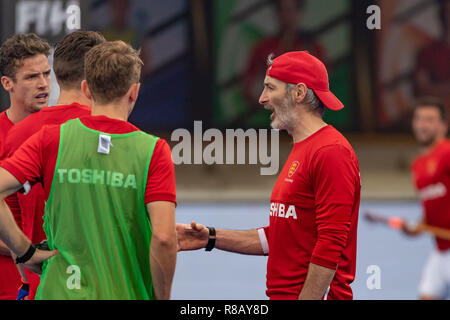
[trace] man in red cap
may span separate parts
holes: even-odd
[[[293,138],[294,146],[276,183],[271,196],[270,223],[267,227],[243,231],[214,229],[193,222],[189,225],[177,225],[179,251],[204,248],[208,251],[215,247],[222,250],[244,254],[259,255],[268,255],[267,276],[267,295],[272,299],[334,299],[353,299],[351,285],[355,277],[357,225],[361,189],[358,162],[351,145],[337,130],[322,120],[324,109],[339,110],[344,106],[329,90],[327,71],[323,63],[305,51],[297,51],[284,54],[273,60],[269,58],[264,87],[259,103],[272,112],[271,119],[273,128],[287,131]]]

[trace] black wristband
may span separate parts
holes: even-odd
[[[207,227],[209,231],[209,239],[207,244],[205,248],[205,251],[210,251],[215,247],[216,235],[216,231],[214,227]]]
[[[31,244],[29,248],[26,253],[22,256],[15,259],[15,264],[24,263],[28,261],[34,254],[36,250],[36,248]]]

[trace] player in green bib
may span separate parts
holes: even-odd
[[[45,127],[20,148],[12,158],[0,170],[0,200],[6,195],[26,186],[28,181],[42,180],[48,196],[44,218],[44,230],[48,239],[49,253],[34,249],[20,231],[12,225],[9,209],[0,202],[0,238],[19,256],[17,261],[38,272],[43,260],[41,281],[35,299],[141,299],[169,299],[176,261],[177,245],[175,229],[175,182],[173,174],[173,186],[153,188],[149,187],[149,179],[162,170],[160,166],[174,170],[169,147],[165,149],[169,157],[162,158],[160,150],[155,160],[156,146],[162,144],[158,138],[140,131],[126,121],[134,106],[140,88],[139,79],[142,63],[136,51],[121,41],[101,43],[86,54],[85,71],[87,80],[82,83],[83,92],[92,102],[92,116],[68,121],[59,127]],[[50,164],[40,160],[53,152],[55,157],[54,169],[48,174]],[[170,167],[164,167],[161,163],[170,161]],[[160,171],[150,165],[156,162]]]
[[[154,295],[149,261],[151,226],[144,201],[147,176],[149,165],[157,138],[142,132],[136,131],[128,134],[108,135],[89,129],[82,124],[78,118],[61,125],[60,144],[54,178],[44,217],[44,228],[50,248],[58,248],[60,254],[51,259],[44,267],[36,299],[154,299]],[[105,150],[98,150],[99,143],[101,149],[103,142]]]

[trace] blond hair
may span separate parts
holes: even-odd
[[[94,47],[86,54],[85,69],[86,80],[92,97],[95,102],[102,104],[110,103],[124,96],[128,91],[132,85],[139,82],[143,63],[139,56],[139,51],[134,50],[131,46],[122,41],[114,41],[110,42],[105,42]]]

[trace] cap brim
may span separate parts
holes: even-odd
[[[344,106],[340,100],[330,91],[327,91],[313,90],[317,96],[322,102],[328,110],[329,109],[335,111],[340,110],[344,108]]]

